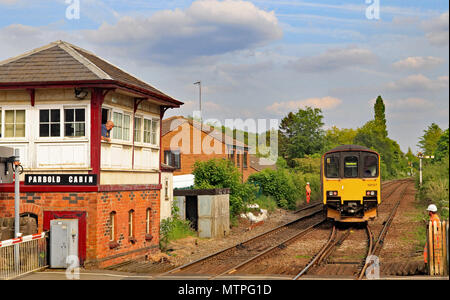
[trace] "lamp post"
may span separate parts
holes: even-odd
[[[199,82],[195,82],[194,85],[198,85],[199,87],[199,102],[200,118],[202,114],[202,109],[201,94],[201,81],[197,81]]]

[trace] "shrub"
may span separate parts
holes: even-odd
[[[241,174],[237,168],[228,160],[213,159],[208,161],[197,161],[194,165],[194,169],[193,173],[195,177],[194,188],[199,189],[226,188],[230,188],[230,212],[231,216],[236,215],[243,211],[245,202],[247,203],[255,198],[255,187],[249,184],[241,183]]]
[[[416,181],[416,185],[419,189],[418,196],[424,206],[425,206],[431,203],[437,204],[441,218],[447,219],[449,215],[449,159],[447,157],[438,162],[429,163],[424,161],[423,174],[423,183],[422,187],[419,187],[419,174],[417,174]]]
[[[163,251],[167,250],[168,245],[170,241],[175,240],[189,236],[193,236],[196,234],[193,230],[189,221],[187,220],[181,220],[179,217],[179,209],[173,204],[171,213],[171,217],[162,220],[160,224],[160,247]]]

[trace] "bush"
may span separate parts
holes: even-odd
[[[312,201],[317,200],[321,198],[320,191],[320,174],[306,174],[287,169],[278,169],[276,170],[266,169],[261,172],[253,174],[249,177],[249,182],[260,186],[263,195],[272,197],[276,202],[279,207],[286,209],[295,209],[299,203],[303,203],[306,201],[305,188],[307,182],[309,182],[312,190]]]
[[[197,161],[194,165],[194,169],[193,173],[195,177],[194,188],[199,189],[230,188],[230,212],[231,216],[236,215],[243,211],[246,203],[252,201],[255,197],[255,187],[249,184],[241,183],[241,174],[237,168],[228,160],[213,159],[208,161]]]
[[[416,185],[419,189],[418,196],[424,206],[432,203],[437,205],[441,218],[447,219],[449,215],[449,158],[447,157],[438,162],[436,161],[431,163],[427,162],[424,162],[423,173],[423,186],[419,188],[419,175],[417,172]]]

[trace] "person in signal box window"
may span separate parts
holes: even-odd
[[[109,142],[111,141],[110,135],[110,131],[114,128],[114,123],[111,121],[109,120],[105,123],[107,124],[102,124],[101,135],[101,140],[103,140]]]

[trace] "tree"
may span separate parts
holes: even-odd
[[[388,136],[386,122],[385,110],[385,106],[383,100],[381,96],[377,96],[376,102],[374,106],[375,116],[375,121],[382,131],[383,136],[386,137]]]
[[[306,107],[305,109],[300,109],[295,114],[291,112],[281,121],[279,135],[279,152],[287,161],[289,166],[293,166],[293,158],[302,158],[306,155],[311,155],[315,153],[320,153],[324,147],[324,132],[322,128],[324,124],[322,121],[323,119],[322,111],[317,108]]]
[[[424,134],[420,139],[418,145],[421,149],[424,155],[434,155],[435,152],[438,146],[438,142],[443,134],[442,130],[437,124],[433,123],[425,130],[424,129]]]
[[[353,129],[340,129],[335,126],[332,127],[332,128],[326,131],[325,140],[325,146],[326,150],[330,150],[340,145],[353,144],[354,144],[354,140],[357,133],[357,130]]]
[[[440,161],[446,157],[450,156],[449,155],[449,129],[448,129],[444,131],[437,143],[437,146],[435,151],[434,154],[437,161]]]

